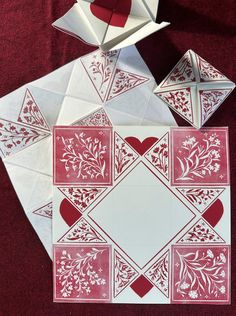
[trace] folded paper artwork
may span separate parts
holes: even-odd
[[[200,129],[219,107],[229,95],[236,85],[223,74],[194,52],[189,49],[173,69],[155,90],[156,95],[167,103],[169,107],[175,111],[196,128]]]
[[[54,302],[162,303],[230,304],[230,207],[228,128],[206,128],[198,131],[193,128],[182,128],[162,126],[113,126],[106,123],[102,126],[56,126],[53,132],[53,177],[54,181],[53,198],[53,260]]]
[[[134,44],[149,35],[169,25],[166,21],[159,24],[155,22],[157,12],[158,2],[157,0],[77,0],[77,3],[62,17],[53,23],[53,26],[92,45],[99,46],[103,51],[118,49]]]
[[[82,126],[141,125],[175,125],[174,119],[164,102],[157,99],[152,92],[155,85],[154,79],[135,47],[130,47],[126,49],[105,53],[98,50],[74,61],[40,79],[26,85],[0,99],[0,153],[12,183],[19,198],[26,214],[36,231],[50,256],[52,256],[51,226],[52,208],[52,126],[60,124],[69,125],[73,124]],[[108,185],[111,181],[110,177],[105,177],[100,185]],[[67,182],[68,178],[62,175],[58,180],[62,183]],[[108,158],[110,154],[106,153],[104,157]]]

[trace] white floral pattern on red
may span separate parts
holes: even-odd
[[[107,114],[103,108],[100,109],[79,120],[72,124],[74,126],[103,126],[107,127],[112,126],[112,124]]]
[[[200,219],[178,242],[179,243],[224,243],[224,240],[207,224],[204,220]]]
[[[151,149],[145,156],[148,161],[168,180],[169,180],[169,133],[166,133]]]
[[[62,301],[110,301],[110,250],[109,246],[80,246],[54,246],[54,282],[55,288],[54,297],[55,301],[61,300]]]
[[[58,240],[58,242],[71,243],[80,243],[78,244],[85,243],[106,243],[106,240],[83,218],[81,218],[73,227],[69,229],[69,230],[63,237]]]
[[[38,215],[52,219],[52,213],[53,207],[52,202],[49,202],[49,203],[33,211],[34,214]]]
[[[192,101],[191,88],[182,88],[182,89],[160,92],[156,93],[158,97],[159,97],[168,104],[171,108],[177,112],[191,123],[193,123],[193,118]]]
[[[53,166],[56,166],[56,171],[54,168],[55,175],[54,179],[57,184],[75,183],[80,184],[111,184],[111,147],[112,129],[107,127],[59,127],[54,130],[55,135],[54,140],[54,158],[58,162]]]
[[[114,134],[115,146],[114,164],[115,180],[125,171],[129,168],[138,157],[138,156],[130,146],[116,133]]]
[[[198,65],[201,81],[222,81],[227,80],[229,79],[225,76],[219,71],[205,60],[198,55],[196,54]]]
[[[159,258],[145,273],[146,277],[164,294],[168,299],[169,295],[169,261],[170,259],[169,250]]]
[[[58,187],[58,188],[73,204],[76,208],[77,208],[82,212],[84,212],[90,205],[94,203],[94,201],[98,199],[98,198],[106,189],[107,188],[102,188],[88,187],[84,188],[78,187]]]
[[[139,274],[138,273],[119,253],[115,250],[114,253],[114,297],[118,296],[124,289],[134,281]]]
[[[219,302],[217,303],[229,302],[229,250],[228,246],[202,246],[196,247],[186,246],[173,246],[172,251],[172,266],[173,272],[172,283],[172,303],[181,302]]]
[[[36,127],[49,131],[50,131],[50,129],[42,113],[41,112],[39,107],[35,101],[32,95],[28,89],[26,89],[26,90],[22,107],[20,113],[18,117],[18,122],[22,123]]]
[[[218,108],[224,101],[230,93],[231,93],[232,89],[219,89],[215,90],[200,90],[199,92],[200,100],[201,112],[201,116],[202,126],[210,117]]]
[[[98,50],[81,59],[82,64],[84,67],[97,92],[103,102],[106,100],[107,92],[112,78],[119,55],[120,51],[116,50],[108,52],[105,52]]]
[[[173,128],[172,131],[172,139],[174,143],[173,150],[173,159],[174,165],[172,169],[172,179],[174,184],[195,184],[193,185],[202,184],[217,184],[219,185],[228,184],[229,176],[227,150],[227,128],[217,128],[197,130],[193,129],[189,131],[189,135],[183,132],[184,128],[178,130]]]
[[[177,188],[178,191],[201,213],[205,211],[220,195],[225,189],[223,188],[211,188],[205,187],[203,188]]]
[[[110,100],[119,95],[136,87],[148,81],[149,79],[140,75],[124,71],[120,69],[116,69],[116,71],[109,92],[107,99],[108,100]]]
[[[180,60],[173,70],[170,73],[160,86],[160,87],[164,87],[173,86],[186,83],[194,82],[195,80],[195,76],[194,74],[190,53],[188,50]]]
[[[45,132],[13,122],[4,119],[0,119],[0,148],[4,156],[8,156],[17,152],[41,140],[50,135],[50,134]]]

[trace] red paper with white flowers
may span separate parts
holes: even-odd
[[[230,206],[228,134],[227,128],[208,128],[198,131],[192,128],[101,126],[88,126],[54,127],[54,206],[53,215],[54,273],[54,301],[61,302],[159,303],[224,304],[230,304]]]

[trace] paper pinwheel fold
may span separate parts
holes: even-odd
[[[53,23],[54,27],[59,29],[84,41],[89,44],[98,46],[104,51],[122,48],[133,44],[153,33],[169,25],[166,21],[159,24],[155,22],[157,11],[158,1],[148,0],[93,0],[77,0],[77,3],[62,17]]]
[[[156,95],[168,104],[168,106],[174,110],[196,128],[200,129],[230,94],[236,85],[219,71],[193,51],[189,50],[184,55],[178,63],[154,91]]]

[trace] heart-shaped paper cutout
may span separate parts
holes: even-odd
[[[82,215],[67,199],[63,199],[63,200],[60,205],[60,213],[62,217],[67,224],[67,225],[72,226]]]
[[[119,27],[124,27],[128,19],[131,9],[132,0],[94,0],[94,2],[90,4],[90,9],[93,15],[104,22],[112,26]]]
[[[125,140],[128,143],[142,156],[146,151],[154,145],[154,143],[158,141],[158,138],[154,137],[149,137],[145,139],[141,142],[138,138],[134,137],[126,137]]]
[[[222,203],[220,199],[217,199],[205,212],[202,216],[212,227],[215,227],[218,223],[223,215],[224,211],[224,208]]]

